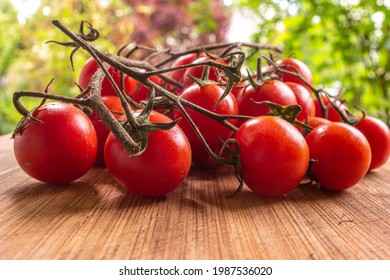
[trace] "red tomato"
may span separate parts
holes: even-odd
[[[327,119],[319,117],[317,117],[313,116],[315,117],[310,117],[305,121],[303,122],[305,123],[312,128],[314,128],[321,125],[327,123],[328,123],[332,122]],[[296,126],[299,131],[303,132],[304,129],[302,127],[298,126]],[[310,131],[307,131],[306,134],[310,133]]]
[[[190,53],[179,57],[172,63],[171,67],[176,67],[192,63],[198,56],[197,53]],[[186,69],[183,69],[179,70],[175,70],[171,72],[169,72],[169,77],[178,82],[180,82],[183,78],[185,74]]]
[[[177,95],[180,95],[182,93],[183,89],[183,88],[177,86],[170,83],[166,83],[165,86],[166,89],[171,92]]]
[[[94,73],[99,69],[99,65],[97,63],[93,58],[89,58],[86,62],[81,71],[79,78],[78,83],[84,90],[88,88],[89,84]],[[109,95],[117,95],[114,89],[107,78],[108,77],[104,77],[102,84],[101,94],[102,96]],[[126,93],[133,88],[137,87],[135,80],[128,76],[124,74],[124,92]],[[120,89],[121,89],[120,72],[115,70],[113,67],[109,67],[108,71]]]
[[[180,96],[182,98],[208,110],[223,115],[238,115],[238,108],[236,100],[230,92],[216,107],[217,102],[224,92],[223,88],[214,84],[210,84],[203,86],[199,86],[196,83],[185,90]],[[221,141],[224,141],[233,135],[233,131],[215,120],[205,115],[185,106],[185,110],[198,128],[208,144],[214,152],[218,153],[222,146]],[[174,119],[182,118],[179,123],[179,124],[189,139],[193,153],[193,162],[199,166],[203,167],[212,168],[219,166],[220,164],[210,159],[204,147],[188,121],[179,110],[175,109],[173,111]],[[235,119],[228,121],[234,125],[238,123],[236,119]]]
[[[261,116],[267,114],[270,110],[266,104],[257,104],[253,101],[259,102],[264,101],[268,101],[284,106],[288,106],[292,105],[297,104],[297,100],[294,93],[290,87],[284,83],[278,80],[270,80],[259,86],[255,87],[251,85],[248,86],[243,93],[238,96],[237,101],[239,109],[239,113],[242,115],[253,116]]]
[[[132,156],[128,154],[122,145],[112,133],[109,134],[106,143],[104,153],[107,168],[117,182],[133,193],[144,196],[151,197],[162,196],[172,191],[181,185],[187,176],[191,165],[191,149],[188,140],[178,125],[168,130],[160,130],[150,133],[146,149],[140,156]],[[157,112],[153,111],[150,117],[150,121],[162,123],[171,122],[172,120],[165,116]]]
[[[186,69],[183,79],[183,84],[184,88],[188,87],[194,83],[193,79],[188,75],[201,79],[205,66],[196,66],[198,67],[193,67]],[[218,82],[222,73],[222,70],[218,69],[215,67],[211,67],[210,66],[208,79],[212,81]],[[210,57],[206,56],[205,56],[197,58],[192,62],[194,63],[198,63],[206,61],[213,60],[218,63],[227,65],[228,63],[227,61],[220,59],[214,59]]]
[[[276,61],[276,65],[280,66],[278,67],[283,67],[284,69],[294,73],[299,73],[303,79],[307,81],[310,85],[313,85],[313,79],[312,74],[308,66],[301,61],[297,59],[291,58],[287,58]],[[304,86],[308,89],[309,93],[312,90],[300,79],[299,78],[292,75],[286,74],[281,74],[282,81],[285,82],[292,82],[300,84]]]
[[[245,184],[257,194],[268,196],[279,196],[287,193],[294,189],[301,181],[304,177],[308,168],[309,160],[309,151],[305,140],[301,133],[290,123],[278,117],[266,116],[260,116],[244,122],[240,127],[235,135],[235,138],[239,144],[239,149],[242,167],[242,177]]]
[[[94,111],[90,117],[91,120],[97,134],[98,148],[96,159],[93,166],[105,167],[104,154],[104,146],[110,130],[106,125]],[[111,95],[106,96],[102,96],[101,98],[106,107],[110,110],[115,118],[119,120],[123,120],[126,119],[126,115],[124,114],[124,110],[121,104],[119,97]]]
[[[151,91],[151,88],[148,86],[146,86],[137,82],[136,81],[136,86],[131,88],[128,92],[127,91],[128,96],[132,97],[136,102],[140,102],[148,99]],[[163,86],[165,81],[158,76],[152,76],[148,78],[150,79],[149,80],[160,86]]]
[[[34,111],[33,116],[44,123],[30,121],[22,131],[15,136],[14,141],[14,149],[15,157],[22,170],[32,177],[43,182],[55,184],[64,184],[76,180],[86,173],[93,166],[97,151],[97,139],[95,130],[90,120],[86,114],[78,108],[69,104],[52,102],[45,105]]]
[[[231,92],[235,97],[236,98],[243,93],[245,89],[249,84],[249,82],[247,81],[242,81],[238,83],[234,85],[234,86],[231,91]]]
[[[332,122],[327,124],[321,125],[313,129],[306,137],[310,152],[310,157],[317,162],[312,164],[311,171],[314,176],[318,179],[320,186],[327,189],[336,190],[343,190],[352,187],[360,181],[367,173],[371,160],[371,153],[369,144],[365,136],[356,128],[347,124],[339,122]]]
[[[287,85],[291,88],[294,93],[297,100],[298,105],[300,105],[302,109],[300,113],[298,114],[297,119],[302,122],[304,122],[307,118],[314,117],[315,115],[315,105],[310,93],[305,87],[299,84],[292,82],[286,82]]]
[[[184,90],[180,97],[208,110],[223,115],[238,115],[238,110],[237,103],[233,95],[229,94],[216,106],[217,102],[224,93],[224,88],[214,84],[209,84],[202,86],[195,84]],[[228,139],[233,134],[232,130],[226,127],[217,121],[205,115],[187,107],[186,106],[185,110],[199,129],[206,141],[211,145],[220,143],[220,139],[224,141]],[[179,110],[175,109],[174,112],[174,119],[182,118],[179,123],[180,126],[186,134],[190,142],[201,145],[201,142],[188,121]],[[233,124],[237,124],[237,120],[229,120]]]
[[[328,110],[327,117],[327,119],[333,122],[341,122],[342,120],[341,116],[340,115],[333,106],[330,106]],[[321,108],[319,102],[317,98],[313,98],[316,110],[315,108],[315,113],[317,117],[323,117]],[[334,104],[342,110],[344,110],[348,108],[339,100],[337,99],[336,101],[333,97]],[[328,98],[324,97],[322,97],[325,107],[326,106],[330,104]]]
[[[315,117],[315,116],[313,117],[309,117],[308,120],[308,125],[313,128],[314,128],[323,124],[329,123],[332,122],[327,119],[319,117]]]
[[[367,116],[357,124],[356,127],[358,129],[364,134],[368,141],[370,145],[372,157],[370,165],[369,170],[372,170],[381,166],[385,164],[389,158],[390,154],[390,131],[388,126],[384,122],[377,118],[371,116]]]

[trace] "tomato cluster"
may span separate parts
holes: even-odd
[[[189,174],[192,164],[204,168],[217,168],[224,164],[233,164],[240,181],[258,195],[279,196],[290,192],[306,178],[310,179],[321,187],[333,190],[344,190],[357,184],[368,172],[385,164],[390,156],[390,130],[380,119],[370,116],[349,121],[351,114],[343,101],[314,88],[311,70],[302,62],[293,58],[272,60],[258,73],[235,82],[234,88],[229,88],[229,76],[225,72],[230,60],[203,52],[191,52],[174,59],[164,74],[154,74],[147,77],[147,83],[123,73],[112,66],[107,69],[118,89],[125,94],[121,97],[107,78],[103,79],[100,90],[100,100],[136,143],[146,143],[145,149],[138,153],[129,151],[111,129],[108,122],[93,110],[88,115],[76,106],[60,102],[48,103],[37,108],[24,118],[22,127],[14,135],[14,146],[15,156],[21,168],[30,176],[41,181],[54,184],[66,184],[81,177],[91,168],[106,168],[117,182],[129,191],[139,195],[152,197],[165,195],[181,185]],[[81,88],[87,91],[99,66],[95,60],[89,58],[80,74],[79,83]],[[167,105],[153,109],[153,103],[159,98],[165,100]],[[139,73],[147,73],[147,69],[139,69]],[[133,102],[124,103],[125,99]]]

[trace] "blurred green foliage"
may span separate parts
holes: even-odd
[[[242,9],[250,10],[257,18],[253,40],[257,42],[284,46],[284,56],[293,56],[305,62],[313,72],[315,85],[332,89],[336,92],[345,89],[344,97],[347,101],[347,105],[351,108],[355,105],[362,107],[367,113],[381,117],[390,126],[390,1],[384,0],[373,1],[353,0],[276,0],[254,1],[240,0],[235,2]]]
[[[201,44],[224,40],[229,22],[226,17],[236,11],[253,20],[252,26],[241,26],[246,30],[253,30],[253,41],[267,44],[284,46],[284,56],[293,56],[303,61],[312,69],[315,85],[338,90],[345,87],[345,98],[350,101],[348,105],[356,104],[364,108],[370,114],[380,116],[390,124],[390,95],[389,90],[390,72],[390,4],[388,0],[369,1],[357,0],[265,0],[261,1],[231,0],[231,5],[224,7],[221,0],[152,1],[120,0],[94,1],[70,0],[61,1],[41,0],[38,9],[22,23],[20,16],[9,0],[2,0],[0,7],[0,134],[11,132],[20,116],[12,106],[12,95],[14,91],[22,90],[43,91],[51,79],[55,79],[48,92],[75,96],[79,90],[75,84],[84,61],[88,58],[86,52],[80,51],[74,57],[74,72],[69,62],[70,49],[53,43],[45,44],[50,40],[64,42],[69,40],[50,23],[53,18],[58,19],[73,30],[78,30],[81,20],[87,20],[101,32],[101,38],[93,44],[99,49],[115,53],[119,46],[132,40],[131,34],[140,40],[142,44],[153,44],[159,47],[165,47],[168,41],[175,47],[191,43]],[[28,100],[23,101],[29,109],[37,105],[38,100]],[[241,22],[231,22],[240,26]]]
[[[19,90],[43,91],[52,78],[56,78],[48,91],[66,95],[75,95],[79,92],[78,87],[74,84],[84,62],[87,58],[86,53],[80,52],[75,57],[75,72],[71,68],[69,56],[71,50],[53,43],[46,45],[46,41],[53,40],[63,42],[69,40],[51,24],[51,17],[45,15],[44,10],[50,11],[50,15],[61,20],[73,30],[78,30],[80,21],[85,19],[87,14],[95,15],[96,27],[100,28],[109,34],[114,30],[99,23],[101,18],[97,16],[104,17],[105,9],[91,1],[87,1],[81,8],[78,1],[54,1],[56,5],[51,5],[51,1],[42,1],[37,11],[24,23],[22,18],[18,18],[18,14],[14,6],[8,1],[0,1],[0,25],[1,29],[0,36],[0,134],[8,133],[13,130],[17,122],[21,117],[14,108],[12,102],[12,93]],[[108,37],[96,43],[98,47],[104,50],[115,51],[113,44]],[[39,104],[39,100],[27,99],[22,102],[28,108],[33,108]],[[113,1],[113,4],[120,5],[121,1]]]

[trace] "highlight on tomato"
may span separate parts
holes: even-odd
[[[310,157],[313,162],[309,171],[317,181],[320,187],[332,190],[344,190],[355,186],[366,174],[369,169],[371,158],[371,151],[369,143],[365,136],[356,128],[347,124],[339,122],[332,122],[315,127],[306,137],[310,152]]]
[[[308,120],[308,125],[313,128],[314,128],[323,124],[329,123],[332,122],[327,119],[321,117],[317,117],[315,116],[313,117],[309,117]]]
[[[158,130],[149,134],[146,150],[141,155],[133,156],[128,153],[118,139],[111,132],[107,138],[104,150],[104,156],[106,164],[108,170],[116,181],[130,192],[141,196],[152,197],[164,196],[179,187],[185,180],[189,172],[191,164],[191,149],[187,137],[179,126],[175,125],[173,128],[166,130]],[[173,122],[170,118],[153,110],[148,121],[156,123],[164,123]]]
[[[274,103],[284,106],[288,106],[297,104],[297,99],[294,93],[290,87],[285,83],[276,79],[274,79],[265,82],[259,85],[253,85],[251,84],[245,88],[245,89],[242,93],[238,95],[237,100],[240,115],[252,116],[255,117],[264,115],[270,112],[269,107],[265,104],[258,104],[258,102],[268,101]]]
[[[194,82],[194,81],[191,77],[191,76],[199,79],[202,77],[205,66],[195,66],[190,68],[189,68],[184,72],[183,81],[183,85],[185,88],[191,86]],[[209,70],[209,74],[207,78],[208,80],[212,81],[217,82],[221,79],[225,79],[222,74],[222,70],[215,67],[210,67]],[[216,58],[212,58],[208,56],[200,56],[193,61],[194,64],[209,61],[211,60],[217,63],[228,65],[228,61],[222,59]]]
[[[242,124],[234,136],[239,145],[239,152],[242,168],[241,173],[243,181],[251,190],[257,194],[267,196],[280,196],[288,193],[298,186],[305,176],[309,165],[309,149],[304,137],[294,126],[282,118],[271,116],[260,116],[249,120]]]
[[[184,55],[181,56],[174,60],[174,61],[171,66],[172,67],[176,67],[185,65],[193,63],[194,60],[201,56],[205,56],[206,55],[203,51],[202,53],[198,55],[197,53],[191,53]],[[176,70],[169,72],[168,76],[174,80],[178,82],[182,81],[183,78],[187,69],[185,67],[184,69]]]
[[[40,121],[30,120],[24,128],[14,136],[14,152],[16,160],[23,171],[33,178],[46,183],[57,184],[65,184],[78,179],[90,170],[95,160],[97,152],[97,138],[95,130],[92,123],[86,114],[81,110],[73,105],[64,103],[52,102],[44,105],[33,111],[33,117]]]
[[[238,107],[235,97],[230,93],[218,103],[218,102],[224,93],[224,89],[216,84],[210,84],[198,85],[196,83],[184,90],[180,96],[181,98],[212,112],[221,115],[238,115]],[[188,107],[183,108],[198,128],[207,143],[211,146],[213,150],[218,151],[222,146],[221,141],[225,141],[233,135],[233,131],[216,120],[211,118],[200,112]],[[173,114],[175,119],[181,118],[179,125],[183,130],[187,136],[191,145],[192,149],[201,150],[199,155],[193,157],[194,164],[195,163],[202,167],[213,166],[208,156],[205,151],[201,151],[204,147],[201,141],[188,120],[185,117],[182,112],[175,108]],[[235,126],[238,123],[236,119],[232,119],[228,121]]]
[[[382,166],[387,162],[390,156],[390,130],[388,126],[381,120],[375,117],[369,116],[365,116],[355,127],[364,134],[367,139],[370,145],[372,158],[371,159],[369,170],[373,170]]]
[[[285,82],[292,82],[300,84],[308,89],[309,92],[311,92],[311,88],[304,82],[303,83],[302,78],[304,80],[311,86],[313,86],[313,78],[312,73],[308,66],[303,62],[302,61],[295,58],[287,57],[289,58],[284,58],[276,61],[275,64],[279,67],[290,72],[300,75],[302,79],[301,80],[300,78],[290,74],[283,73],[279,73],[282,81]]]
[[[292,90],[297,100],[297,104],[301,106],[301,111],[296,117],[298,121],[304,122],[306,119],[314,117],[316,112],[315,104],[313,99],[309,91],[303,86],[297,83],[291,82],[286,82],[286,83]]]

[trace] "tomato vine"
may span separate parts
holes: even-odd
[[[282,55],[282,48],[252,43],[235,42],[202,46],[177,53],[173,49],[158,50],[132,43],[126,44],[120,48],[117,54],[105,53],[95,48],[91,43],[99,37],[99,32],[86,22],[82,22],[78,32],[73,32],[58,20],[54,20],[53,25],[70,38],[71,42],[50,42],[73,48],[70,57],[71,65],[73,69],[73,57],[80,48],[87,51],[99,67],[91,78],[87,88],[80,88],[81,92],[77,97],[67,97],[49,92],[49,84],[43,92],[35,91],[18,91],[13,94],[13,101],[16,109],[23,117],[15,129],[13,137],[22,132],[29,122],[41,122],[32,115],[48,100],[53,100],[73,104],[90,113],[93,111],[107,127],[132,157],[140,156],[147,150],[149,134],[159,130],[168,130],[180,123],[182,117],[186,120],[210,158],[219,163],[233,165],[239,182],[238,192],[242,187],[245,180],[242,173],[247,177],[251,177],[249,186],[258,180],[258,171],[253,172],[248,166],[257,162],[249,160],[251,153],[240,151],[240,141],[256,151],[265,153],[258,145],[268,145],[273,149],[277,149],[276,141],[287,150],[296,148],[302,150],[298,175],[293,178],[293,182],[285,190],[282,181],[278,183],[277,190],[264,190],[263,186],[254,186],[253,189],[267,195],[279,195],[292,189],[304,175],[309,163],[308,150],[303,137],[313,129],[308,123],[296,120],[302,108],[297,102],[286,107],[266,100],[258,102],[251,98],[252,105],[262,106],[267,105],[270,111],[267,115],[284,119],[281,123],[273,119],[247,115],[243,111],[236,114],[220,113],[215,108],[230,95],[236,84],[244,83],[243,88],[250,84],[254,92],[267,83],[276,81],[281,84],[285,77],[292,77],[312,93],[318,102],[322,117],[327,118],[328,111],[333,108],[344,123],[354,126],[364,119],[365,113],[359,118],[350,113],[339,97],[333,97],[323,88],[317,89],[310,78],[294,60],[275,60],[275,55]],[[195,69],[203,69],[203,76],[201,80],[189,75],[200,88],[210,84],[222,93],[212,106],[203,106],[184,97],[186,89],[181,80],[172,79],[171,72]],[[219,142],[209,140],[189,110],[217,122],[225,128],[231,131],[231,137],[214,136]],[[116,119],[102,100],[102,84],[104,79],[108,80],[119,100],[123,109],[124,119]],[[270,127],[275,127],[284,135],[294,135],[289,144],[278,138],[276,134],[262,140],[246,138],[246,130],[261,133]],[[124,82],[125,78],[134,79],[137,84],[136,92],[144,86],[148,94],[147,99],[135,100],[125,89]],[[168,114],[172,112],[179,112],[180,117],[167,122],[153,122],[149,119],[156,109]],[[242,69],[249,58],[258,55],[257,73],[243,75]],[[29,112],[21,102],[21,97],[32,97],[42,99],[41,105]],[[195,54],[193,61],[179,65],[172,65],[176,60],[189,54]],[[112,69],[119,72],[120,82],[115,81],[111,73]],[[283,157],[295,157],[290,153],[281,153],[278,160],[283,161]],[[211,69],[218,77],[213,81],[208,79]],[[259,160],[257,164],[267,170],[267,163]],[[302,134],[296,131],[294,125],[303,130]],[[195,60],[204,55],[210,59]],[[261,62],[266,60],[266,66],[262,69]],[[283,166],[284,170],[290,169],[288,164]],[[248,94],[245,89],[238,94]],[[261,127],[252,128],[254,123]],[[241,154],[245,154],[244,163]],[[195,141],[191,143],[195,149]],[[87,34],[85,28],[90,29]],[[267,56],[261,52],[268,52]],[[286,83],[285,88],[289,89]]]

